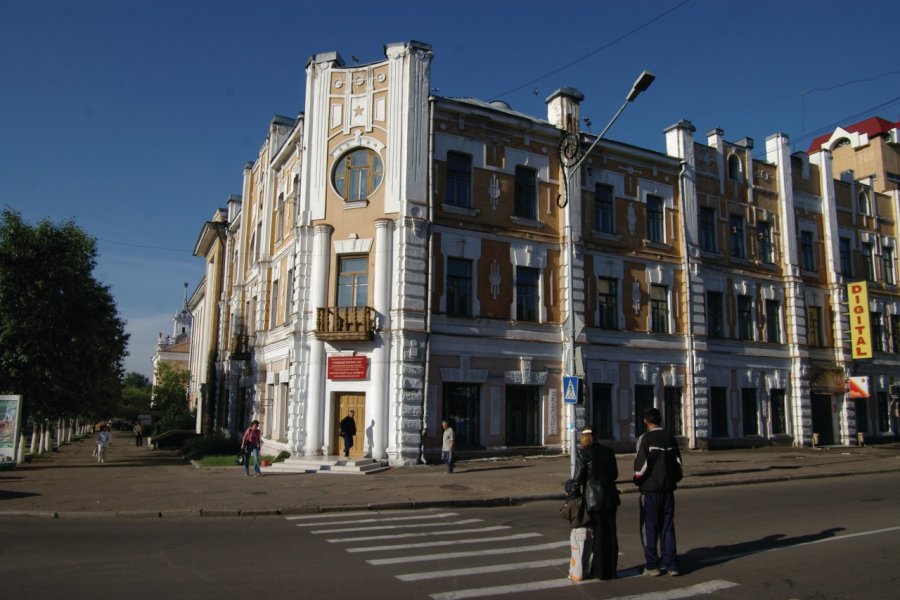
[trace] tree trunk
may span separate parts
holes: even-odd
[[[36,451],[36,442],[38,435],[39,429],[37,423],[34,423],[31,437],[30,442],[30,447],[29,454],[34,455]]]
[[[17,451],[16,456],[16,463],[20,464],[24,463],[24,455],[25,453],[24,448],[26,439],[24,432],[21,432]]]

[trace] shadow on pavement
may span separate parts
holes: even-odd
[[[846,530],[841,527],[824,529],[818,533],[791,537],[787,537],[783,534],[773,534],[756,540],[716,546],[695,548],[679,556],[683,573],[699,570],[708,565],[725,563],[741,557],[804,544],[834,537],[836,533]]]

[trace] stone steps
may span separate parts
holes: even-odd
[[[306,457],[290,458],[263,468],[263,473],[316,473],[362,475],[374,473],[386,470],[390,468],[386,463],[370,458],[346,458],[338,456],[324,456],[320,457]]]

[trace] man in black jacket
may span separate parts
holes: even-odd
[[[670,575],[679,575],[674,522],[675,503],[674,491],[682,476],[681,457],[677,443],[673,436],[661,427],[661,414],[657,408],[649,408],[644,412],[643,421],[648,429],[637,441],[634,482],[640,489],[640,517],[641,539],[645,557],[644,575],[657,576],[662,574],[660,567]],[[657,551],[659,545],[661,552],[661,561]]]
[[[339,426],[339,432],[344,444],[344,457],[348,459],[350,450],[353,445],[353,439],[356,434],[356,426],[354,418],[355,414],[353,410],[350,410],[348,416],[341,420]]]

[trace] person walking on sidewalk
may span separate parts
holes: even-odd
[[[107,425],[102,425],[96,437],[96,454],[98,463],[105,463],[107,447],[111,445],[111,435]]]
[[[339,434],[343,441],[344,447],[343,453],[345,458],[349,458],[349,452],[353,445],[353,439],[356,434],[356,426],[354,418],[355,414],[354,410],[350,410],[348,416],[341,420],[339,426]]]
[[[620,503],[619,493],[616,487],[618,472],[615,454],[612,449],[599,443],[594,437],[592,430],[589,426],[582,431],[579,447],[577,453],[574,479],[584,491],[584,497],[590,518],[592,533],[592,559],[590,573],[593,578],[603,580],[615,579],[617,575],[617,563],[618,551],[616,518],[617,508]]]
[[[453,427],[450,427],[449,423],[445,418],[442,422],[443,433],[441,459],[447,464],[447,473],[453,473],[454,465],[454,456],[453,458],[455,443]]]
[[[675,508],[674,492],[683,474],[680,451],[674,436],[661,427],[661,414],[657,408],[649,408],[644,412],[643,421],[648,429],[638,438],[634,468],[634,482],[640,490],[640,530],[645,559],[644,575],[659,576],[663,570],[673,576],[679,575],[674,518]],[[657,550],[661,551],[661,560]]]
[[[245,476],[249,476],[249,467],[250,457],[253,456],[255,476],[261,476],[260,461],[260,457],[259,452],[261,444],[261,433],[259,428],[260,422],[257,420],[253,420],[242,436],[241,448],[244,457],[243,464]]]
[[[135,422],[133,429],[133,433],[135,434],[135,443],[137,447],[142,446],[143,442],[143,428],[142,424],[139,420]]]

